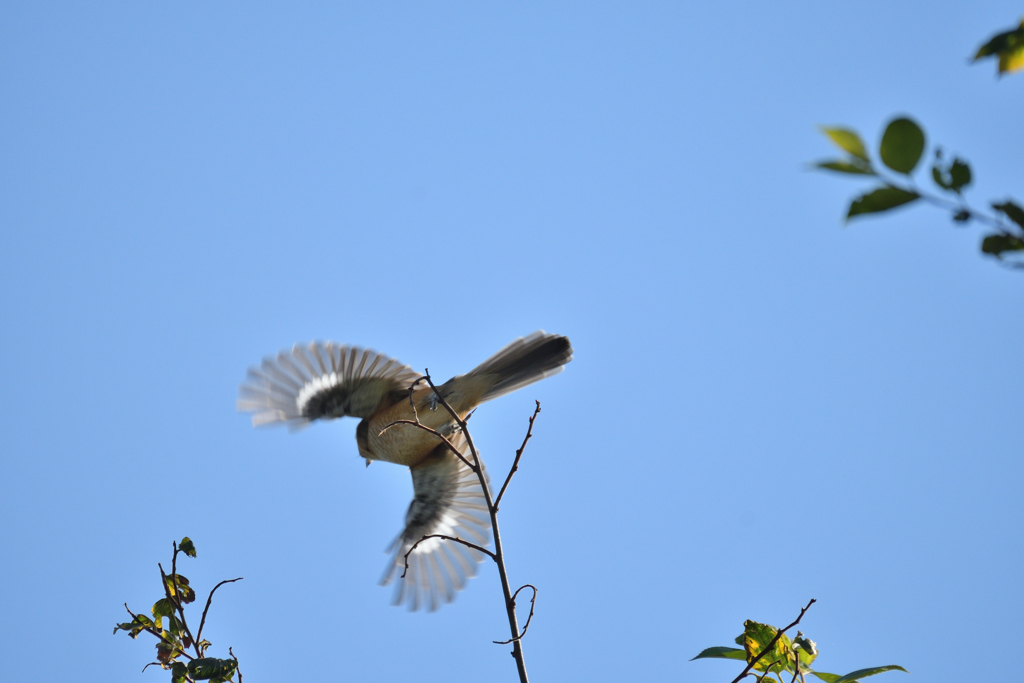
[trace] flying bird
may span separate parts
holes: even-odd
[[[490,520],[478,476],[434,435],[409,424],[392,425],[398,420],[415,420],[447,436],[468,462],[473,462],[467,442],[449,413],[438,405],[435,393],[412,368],[371,350],[326,342],[313,342],[265,359],[259,368],[251,368],[239,391],[238,410],[251,413],[253,426],[284,424],[298,429],[314,421],[350,416],[362,418],[355,432],[358,451],[368,464],[376,459],[410,467],[415,495],[406,514],[404,529],[387,550],[393,555],[380,582],[385,585],[397,579],[394,604],[406,603],[412,611],[424,606],[433,611],[443,602],[450,602],[474,572],[483,554],[465,545],[434,538],[421,542],[409,556],[409,571],[402,577],[407,551],[426,535],[441,534],[461,538],[484,547],[490,539]],[[438,386],[438,392],[463,420],[480,404],[557,373],[572,359],[573,350],[567,337],[539,332],[517,339],[466,374],[457,376]]]

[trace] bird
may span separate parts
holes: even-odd
[[[284,425],[297,430],[313,422],[350,416],[361,418],[356,430],[356,446],[367,465],[377,460],[410,467],[415,495],[407,510],[404,528],[385,551],[392,554],[380,582],[384,586],[396,580],[393,604],[432,611],[451,601],[473,575],[484,554],[470,546],[437,538],[421,539],[433,533],[457,537],[484,548],[489,541],[491,525],[485,497],[477,474],[466,464],[474,462],[467,438],[447,411],[437,403],[440,395],[464,421],[480,404],[561,372],[574,355],[568,337],[539,331],[511,342],[474,369],[437,386],[437,393],[409,366],[369,349],[323,341],[294,345],[292,349],[264,359],[259,367],[251,367],[239,390],[238,411],[251,413],[253,426]],[[415,420],[445,436],[463,457],[459,458],[435,435],[409,424],[394,424],[399,420]]]

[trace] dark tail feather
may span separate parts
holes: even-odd
[[[524,338],[517,339],[479,365],[469,375],[493,375],[497,377],[496,381],[483,397],[483,402],[511,392],[517,389],[559,372],[573,358],[573,350],[567,337],[538,331]]]

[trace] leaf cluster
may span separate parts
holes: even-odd
[[[236,579],[221,582],[210,592],[197,632],[194,637],[185,616],[184,606],[195,602],[196,594],[187,577],[177,572],[176,563],[179,552],[195,559],[196,551],[194,544],[187,536],[179,543],[173,543],[172,570],[168,575],[158,563],[164,596],[156,601],[150,610],[152,618],[144,614],[135,614],[125,603],[125,608],[132,617],[131,621],[117,624],[112,632],[125,631],[133,640],[144,631],[156,637],[156,661],[148,664],[144,668],[155,665],[170,671],[172,683],[194,683],[199,680],[214,683],[234,683],[234,675],[238,672],[238,683],[242,683],[242,677],[238,669],[238,661],[229,648],[231,659],[220,659],[205,656],[212,643],[201,637],[213,594],[220,585],[240,580]]]
[[[798,631],[796,638],[791,639],[781,630],[769,625],[747,619],[744,623],[744,632],[734,640],[741,648],[719,646],[705,649],[690,661],[705,658],[729,659],[746,662],[757,673],[753,674],[759,683],[782,683],[784,674],[792,674],[791,682],[799,679],[805,682],[805,675],[810,674],[827,683],[855,683],[863,678],[893,670],[906,671],[903,667],[896,665],[865,668],[842,675],[813,670],[810,666],[818,656],[817,644]]]
[[[1002,260],[1005,256],[1024,251],[1024,209],[1012,200],[990,203],[995,214],[988,214],[968,206],[963,195],[973,178],[969,163],[958,157],[946,160],[940,147],[935,149],[930,177],[941,194],[928,194],[915,185],[912,174],[926,151],[925,133],[917,123],[906,117],[898,117],[887,123],[877,152],[882,168],[873,163],[859,134],[851,129],[840,127],[821,127],[822,132],[839,148],[848,154],[846,158],[822,161],[815,164],[816,168],[854,176],[876,178],[880,184],[851,200],[846,216],[847,222],[856,217],[884,212],[921,200],[948,210],[954,223],[965,224],[973,220],[994,228],[982,240],[981,251]],[[901,178],[884,175],[883,168],[898,174]],[[1011,261],[1013,267],[1024,267],[1024,261]]]
[[[1014,29],[996,34],[988,41],[978,49],[971,61],[975,62],[988,57],[996,57],[998,62],[997,73],[1000,77],[1003,73],[1010,73],[1024,69],[1024,19],[1020,25]]]

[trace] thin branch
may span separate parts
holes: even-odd
[[[519,639],[519,630],[515,606],[503,557],[503,550],[497,516],[497,508],[493,501],[488,481],[480,462],[479,453],[467,428],[467,424],[444,398],[433,383],[427,370],[425,379],[437,398],[437,402],[441,404],[462,430],[476,466],[472,468],[478,478],[486,503],[491,523],[495,549],[493,556],[497,566],[503,592],[513,648],[512,654],[516,661],[520,683],[529,683],[522,645]]]
[[[197,632],[197,641],[201,640],[203,630],[208,611],[211,605],[213,594],[221,586],[228,583],[236,582],[243,579],[245,577],[237,577],[239,578],[228,580],[224,580],[218,583],[211,591],[208,597],[201,619],[200,626]]]
[[[411,546],[404,556],[404,568],[400,578],[405,578],[409,565],[409,556],[422,541],[433,538],[438,538],[459,543],[488,555],[492,560],[497,561],[495,554],[489,550],[481,546],[457,537],[440,534],[430,534],[422,537]]]
[[[520,448],[516,451],[516,455],[513,464],[505,481],[494,503],[495,511],[499,509],[502,498],[514,474],[517,472],[519,463],[527,443],[532,436],[532,430],[535,420],[541,409],[539,400],[535,400],[536,406],[534,413],[529,419],[529,424],[527,432]]]
[[[475,471],[474,465],[470,463],[447,438],[439,432],[419,422],[417,415],[417,420],[409,420],[405,419],[393,421],[387,425],[379,432],[378,437],[394,426],[404,424],[413,426],[423,430],[435,436],[445,443],[452,452],[469,467]]]
[[[533,592],[531,599],[531,606],[527,621],[523,628],[521,633],[517,637],[504,641],[491,641],[496,644],[509,644],[515,641],[519,641],[525,636],[533,617],[535,604],[537,596],[537,588],[531,584],[525,584],[515,591],[512,597],[514,607],[516,596],[525,588],[530,588]]]
[[[232,649],[229,645],[229,655],[235,660],[236,664],[236,671],[238,674],[238,683],[242,683],[242,674],[239,667],[238,658],[234,654]]]
[[[409,388],[409,402],[413,412],[416,423],[420,423],[419,422],[418,412],[413,398],[414,392],[416,385],[425,379],[425,377],[420,377],[411,384]]]
[[[777,630],[775,637],[762,649],[760,653],[749,662],[746,667],[731,683],[737,683],[747,676],[751,669],[769,652],[773,649],[775,645],[784,633],[799,624],[806,611],[816,602],[816,599],[811,599],[807,605],[801,610],[796,620],[783,629]]]

